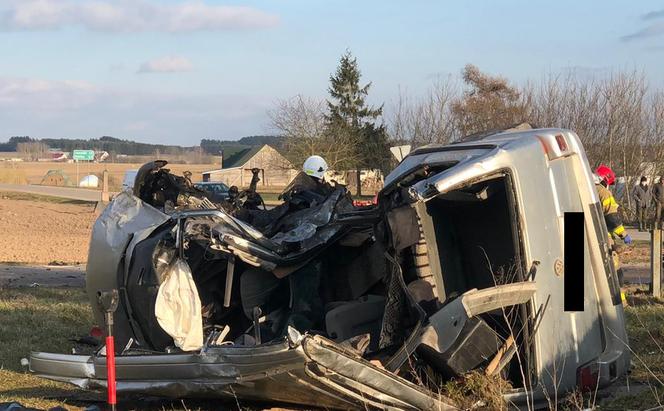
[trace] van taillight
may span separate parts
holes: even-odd
[[[554,160],[563,157],[568,156],[574,153],[568,143],[566,137],[562,134],[553,135],[551,134],[545,134],[543,135],[539,135],[538,138],[542,145],[543,149],[549,160]]]
[[[599,381],[599,368],[597,363],[594,361],[577,369],[577,387],[584,391],[591,391],[595,389]]]
[[[563,135],[559,134],[555,136],[555,139],[559,148],[562,151],[560,152],[565,152],[568,150],[568,146],[566,141]]]

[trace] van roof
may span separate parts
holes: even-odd
[[[400,162],[398,166],[385,178],[385,188],[391,185],[402,177],[413,172],[426,163],[457,162],[461,160],[468,160],[498,148],[507,149],[513,149],[517,147],[507,147],[516,141],[535,138],[539,135],[548,134],[567,134],[572,132],[570,130],[558,128],[538,128],[540,129],[514,130],[500,130],[481,133],[468,136],[456,142],[448,144],[431,144],[420,147],[414,150]],[[524,146],[519,143],[519,147]]]
[[[448,144],[431,144],[420,147],[412,151],[409,156],[421,154],[424,152],[430,152],[448,149],[453,149],[457,150],[463,147],[476,148],[479,146],[488,146],[501,147],[515,140],[527,137],[535,137],[540,134],[551,134],[566,133],[570,130],[558,128],[537,128],[539,129],[517,130],[497,130],[470,135],[459,140]]]

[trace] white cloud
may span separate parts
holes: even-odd
[[[87,29],[96,31],[125,32],[159,31],[174,32],[211,31],[268,28],[278,24],[278,17],[252,7],[208,5],[201,1],[189,1],[173,4],[160,4],[143,0],[121,0],[117,1],[99,0],[13,0],[0,10],[0,30],[40,30],[57,29],[69,26],[81,26]]]
[[[0,123],[2,127],[0,142],[14,135],[28,135],[39,138],[50,137],[88,138],[109,135],[146,141],[190,145],[195,144],[202,138],[212,137],[229,139],[266,132],[267,117],[265,112],[271,107],[272,98],[265,96],[147,92],[132,89],[128,90],[100,86],[83,81],[66,80],[62,81],[27,78],[0,77]]]
[[[0,77],[0,109],[32,109],[45,112],[80,108],[94,100],[98,91],[97,87],[88,82],[68,80],[59,81],[25,78],[12,78]]]
[[[138,73],[170,73],[191,71],[193,67],[192,63],[186,58],[178,56],[164,56],[166,57],[157,58],[143,63],[138,70]]]

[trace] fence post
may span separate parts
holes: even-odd
[[[651,232],[651,271],[652,275],[651,280],[651,291],[653,296],[658,298],[662,296],[662,229],[656,227]]]
[[[103,172],[101,201],[104,202],[108,202],[109,200],[109,195],[108,176],[108,172],[109,171],[105,170]]]

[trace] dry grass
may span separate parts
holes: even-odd
[[[624,247],[620,255],[621,262],[625,264],[643,264],[650,263],[650,243],[645,241],[635,241],[633,245],[629,247]]]
[[[68,410],[82,410],[88,405],[96,403],[103,407],[104,393],[83,391],[69,384],[58,383],[33,376],[23,369],[20,360],[29,356],[30,351],[43,351],[61,353],[68,353],[75,344],[70,339],[87,334],[93,324],[93,318],[84,289],[62,288],[17,288],[13,289],[0,289],[0,360],[0,402],[16,401],[26,406],[45,409],[61,405]],[[265,408],[251,403],[243,403],[240,408],[235,400],[168,400],[156,398],[120,397],[119,410],[161,410],[178,411],[234,409],[256,410]]]
[[[27,356],[32,349],[67,353],[73,345],[68,339],[87,333],[93,322],[87,299],[82,289],[37,288],[33,289],[0,289],[0,322],[2,329],[0,336],[0,401],[18,401],[26,405],[43,408],[61,405],[73,410],[102,398],[97,394],[85,393],[70,386],[40,379],[26,373],[20,365],[20,359]],[[635,352],[633,369],[629,381],[630,385],[644,384],[647,388],[641,393],[622,395],[597,403],[600,410],[647,409],[664,403],[662,387],[656,380],[664,380],[664,353],[661,348],[664,343],[664,302],[637,294],[633,294],[629,296],[632,305],[626,309],[630,346]],[[489,377],[477,372],[472,372],[462,378],[444,384],[441,393],[457,402],[463,408],[504,409],[501,395],[510,388],[507,382],[497,377]],[[212,401],[176,401],[154,400],[149,403],[130,401],[125,404],[127,409],[187,409],[219,409],[220,403]],[[593,404],[592,399],[573,392],[558,409],[578,410]]]
[[[507,408],[502,396],[512,388],[509,382],[499,376],[487,376],[483,372],[473,371],[460,378],[449,381],[442,386],[441,395],[454,401],[455,404],[462,409],[471,409],[502,410]]]
[[[7,184],[27,184],[28,182],[27,176],[24,170],[18,169],[8,164],[3,164],[0,167],[0,183]]]
[[[56,289],[32,288],[30,289],[8,289],[0,290],[0,322],[2,330],[0,334],[0,402],[17,401],[27,406],[43,408],[63,405],[70,409],[81,409],[72,406],[66,398],[74,397],[77,391],[69,385],[43,380],[25,372],[20,363],[21,358],[27,357],[32,350],[47,350],[66,353],[71,349],[72,343],[68,340],[88,332],[92,323],[92,316],[84,291],[80,289]]]

